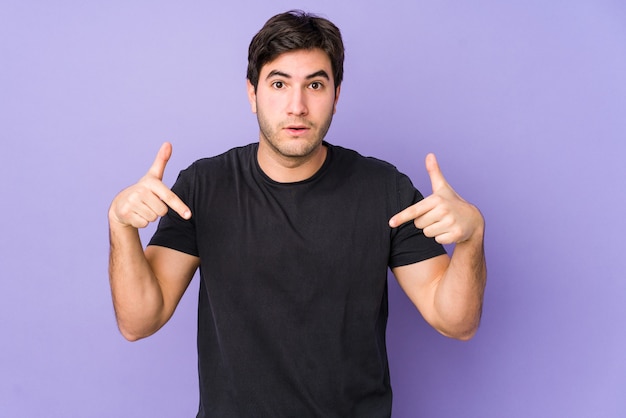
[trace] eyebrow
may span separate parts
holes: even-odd
[[[330,80],[330,78],[328,74],[325,70],[320,70],[316,72],[309,75],[304,78],[307,79],[307,80],[320,77],[327,79],[325,80]],[[276,76],[286,78],[288,79],[293,78],[288,74],[278,70],[273,70],[267,75],[266,80]]]

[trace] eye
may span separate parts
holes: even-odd
[[[320,90],[323,86],[324,85],[320,82],[316,81],[310,84],[310,88],[314,90]]]
[[[272,84],[272,86],[276,89],[280,89],[284,88],[284,83],[281,81],[274,81]]]

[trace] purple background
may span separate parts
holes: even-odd
[[[192,160],[257,140],[257,127],[245,96],[246,51],[250,38],[272,14],[296,7],[324,14],[341,26],[347,48],[346,73],[338,112],[327,140],[388,160],[407,173],[425,193],[431,192],[423,161],[426,152],[437,152],[444,174],[461,195],[479,206],[487,219],[488,284],[482,327],[468,344],[446,339],[427,327],[392,278],[390,284],[389,352],[395,393],[393,417],[626,417],[626,258],[625,253],[626,155],[626,3],[620,0],[502,2],[493,0],[467,2],[415,0],[341,3],[336,0],[259,2],[253,1],[41,1],[3,0],[0,6],[0,199],[0,417],[192,417],[197,405],[195,330],[196,278],[170,323],[154,337],[132,344],[122,339],[115,326],[107,278],[107,207],[115,194],[144,174],[163,140],[172,141],[175,151],[165,176],[168,185]]]

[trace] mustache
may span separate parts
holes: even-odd
[[[316,125],[312,122],[305,119],[299,118],[295,118],[297,119],[290,119],[281,123],[280,125],[282,129],[283,128],[295,126],[307,128],[311,128],[315,126]]]

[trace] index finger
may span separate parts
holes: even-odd
[[[191,217],[191,211],[187,205],[171,190],[167,186],[161,182],[157,187],[157,190],[154,191],[157,196],[170,208],[174,211],[185,220],[189,220]]]
[[[396,214],[390,218],[389,223],[389,227],[395,228],[407,222],[412,221],[419,217],[423,215],[432,209],[427,198],[426,198],[408,207]]]
[[[169,142],[165,142],[160,148],[154,161],[148,172],[148,176],[156,177],[157,181],[153,187],[153,192],[169,207],[184,219],[189,220],[191,217],[191,212],[187,205],[173,192],[162,182],[163,175],[166,165],[172,154],[172,146]]]

